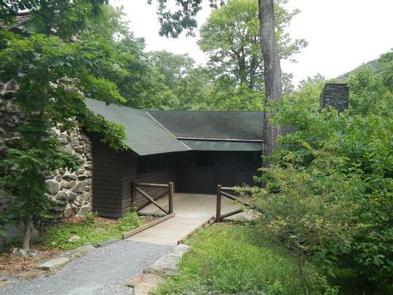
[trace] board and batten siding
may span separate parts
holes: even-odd
[[[137,167],[138,155],[131,151],[121,152],[120,157],[122,176],[122,208],[121,215],[123,215],[129,211],[131,206],[131,186],[132,182],[135,182],[137,175]]]
[[[179,192],[192,193],[203,193],[214,194],[218,184],[225,186],[240,185],[244,183],[251,185],[253,176],[257,174],[257,170],[260,166],[260,153],[250,152],[200,152],[192,151],[184,153],[175,153],[161,154],[159,160],[151,156],[140,157],[134,151],[125,151],[117,152],[93,137],[92,142],[93,164],[93,210],[101,216],[117,218],[122,216],[131,208],[131,186],[132,182],[168,184],[172,180],[175,184],[175,190]],[[140,187],[155,199],[163,195],[167,188],[145,187]],[[136,193],[135,204],[137,209],[143,208],[150,202],[139,193]],[[151,164],[159,163],[163,160],[167,165],[151,168]]]
[[[112,150],[106,145],[100,142],[98,138],[92,137],[93,172],[93,187],[92,208],[93,212],[97,212],[100,216],[117,218],[121,216],[122,212],[123,192],[121,162],[119,153]]]
[[[170,167],[162,170],[141,174],[137,176],[137,182],[150,183],[167,184],[171,181],[174,181],[174,173]],[[155,199],[159,198],[162,194],[169,190],[165,188],[143,187],[141,188]],[[136,206],[138,209],[144,207],[149,204],[149,201],[137,192],[136,197]]]
[[[141,158],[135,153],[131,151],[124,151],[116,152],[98,139],[98,137],[91,136],[92,140],[93,168],[93,195],[92,202],[93,212],[97,212],[99,216],[117,218],[122,216],[130,210],[131,206],[131,184],[134,182],[157,183],[167,184],[171,181],[175,181],[175,168],[173,155],[168,154],[163,156],[168,157],[168,165],[163,169],[138,174],[138,163]],[[161,196],[166,189],[160,188],[143,187],[144,190],[155,199]],[[145,206],[150,202],[137,192],[135,200],[136,209],[139,209]]]
[[[260,156],[260,152],[242,152],[200,151],[193,151],[178,156],[177,161],[177,191],[187,193],[199,193],[214,194],[218,184],[225,186],[233,186],[245,184],[253,185],[253,176],[257,175],[257,171],[261,164]]]

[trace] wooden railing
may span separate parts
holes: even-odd
[[[221,214],[221,203],[222,197],[225,197],[237,202],[243,205],[243,206],[252,208],[253,206],[249,203],[241,199],[237,196],[234,195],[233,192],[235,192],[237,188],[233,187],[224,187],[220,185],[217,186],[216,213],[215,221],[220,222],[225,218],[238,214],[244,211],[244,208],[236,209],[232,211],[228,212],[224,214]]]
[[[131,203],[134,208],[135,206],[136,198],[136,194],[138,193],[146,199],[152,204],[162,211],[165,215],[169,215],[173,213],[173,205],[174,187],[174,183],[170,182],[167,184],[144,183],[135,183],[135,182],[131,184]],[[168,194],[168,210],[167,210],[160,205],[151,195],[142,188],[147,188],[145,187],[156,188],[164,188],[166,189],[163,193],[156,197],[156,199],[160,198]]]

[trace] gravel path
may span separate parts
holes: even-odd
[[[93,250],[83,257],[72,262],[65,266],[59,271],[51,276],[38,278],[31,281],[16,281],[7,287],[0,289],[0,294],[15,295],[116,295],[131,294],[131,290],[124,286],[128,279],[141,272],[146,267],[150,265],[160,257],[169,252],[174,247],[124,240]]]

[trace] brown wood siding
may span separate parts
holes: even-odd
[[[113,151],[107,146],[99,141],[99,139],[93,136],[92,141],[93,167],[93,189],[92,206],[93,212],[97,212],[99,216],[112,217],[117,217],[121,216],[122,206],[122,173],[119,158],[119,153]]]
[[[253,185],[253,176],[257,175],[257,169],[261,166],[260,153],[248,152],[199,152],[189,152],[186,154],[182,154],[177,157],[177,174],[176,181],[177,191],[189,193],[205,193],[214,194],[218,184],[225,186],[232,186],[246,184]],[[204,153],[204,156],[213,162],[212,165],[203,167],[197,164],[198,153]]]
[[[138,156],[133,152],[129,151],[127,152],[123,152],[121,155],[122,178],[122,210],[121,214],[124,215],[130,209],[131,203],[131,182],[135,182],[137,173],[137,162]]]
[[[162,183],[169,183],[169,181],[175,181],[175,176],[174,155],[168,154],[164,156],[168,158],[168,165],[165,169],[141,174],[138,175],[137,170],[139,156],[135,153],[131,151],[126,151],[118,152],[114,151],[106,145],[100,142],[97,136],[90,135],[92,141],[93,163],[93,211],[98,213],[100,216],[117,218],[122,216],[130,209],[131,203],[131,186],[132,182]],[[154,198],[158,197],[166,190],[159,188],[145,188],[143,189]],[[136,207],[141,208],[149,202],[138,193],[136,197]]]
[[[145,162],[138,155],[131,151],[117,152],[100,142],[97,137],[91,136],[92,142],[93,164],[93,210],[101,216],[116,218],[122,216],[129,210],[131,203],[131,182],[160,183],[165,184],[171,181],[175,182],[175,190],[181,192],[214,194],[217,184],[228,186],[253,183],[253,176],[257,174],[257,170],[260,166],[260,154],[249,152],[197,152],[193,151],[182,153],[164,154],[168,161],[167,167],[157,170],[138,174],[138,165]],[[143,187],[145,191],[155,199],[162,195],[167,189]],[[139,209],[148,204],[147,200],[137,192],[136,199],[136,205]],[[204,153],[203,156],[207,156],[209,164],[205,166],[197,164],[198,153]],[[140,169],[141,172],[147,169]]]
[[[175,181],[175,171],[174,160],[172,155],[166,155],[170,158],[169,165],[164,169],[160,170],[146,173],[142,173],[137,175],[137,182],[146,183],[159,183],[166,184],[171,181]],[[160,188],[146,187],[142,187],[142,189],[155,199],[164,193],[168,189]],[[148,204],[148,200],[142,196],[137,192],[136,199],[136,208],[142,208]]]

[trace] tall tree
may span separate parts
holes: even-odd
[[[282,91],[281,70],[280,61],[277,43],[275,36],[275,26],[276,26],[274,5],[273,0],[258,0],[259,6],[259,19],[260,23],[261,45],[264,63],[265,102],[264,100],[265,108],[268,107],[271,102],[275,102],[280,100],[282,96]],[[271,121],[269,111],[265,109],[263,117],[263,147],[262,154],[265,156],[271,155],[273,149],[276,143],[280,131],[278,126],[274,126]],[[265,158],[263,166],[266,166],[266,160]]]
[[[267,106],[272,102],[279,100],[282,95],[281,70],[277,41],[275,37],[275,12],[273,0],[258,0],[260,33],[261,37],[262,53],[264,58],[265,94],[264,104]],[[167,0],[155,0],[159,4],[158,9],[159,18],[161,25],[160,35],[177,37],[185,28],[189,33],[198,26],[195,17],[201,9],[203,0],[173,0],[177,5],[178,9],[174,11],[169,10]],[[270,115],[265,108],[263,127],[263,139],[264,143],[263,150],[263,155],[270,155],[272,150],[276,143],[279,129],[271,124]],[[215,7],[219,4],[224,4],[225,0],[209,0],[210,5]],[[148,0],[150,5],[154,0]]]
[[[258,3],[254,0],[229,0],[227,4],[212,12],[205,23],[200,30],[201,39],[199,41],[200,48],[209,55],[209,66],[214,72],[216,76],[221,77],[225,75],[236,80],[236,84],[247,84],[250,89],[263,89],[263,71],[264,71],[258,15]],[[289,12],[282,6],[283,0],[276,3],[277,26],[276,35],[279,46],[280,58],[286,59],[298,52],[301,48],[305,46],[306,42],[302,39],[292,41],[289,34],[284,31],[289,24],[293,16],[297,14],[297,10]]]
[[[166,84],[173,88],[175,87],[176,83],[184,77],[194,67],[195,61],[190,57],[186,54],[183,55],[179,54],[174,54],[170,52],[164,51],[153,51],[148,54],[149,60],[151,64],[152,64],[164,75]]]

